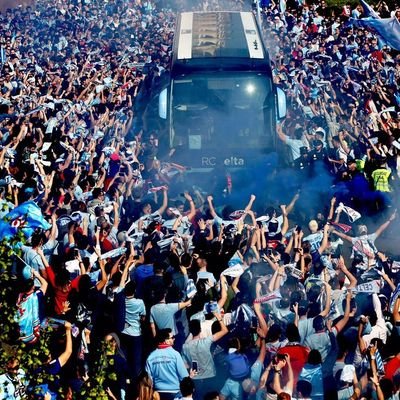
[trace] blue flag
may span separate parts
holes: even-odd
[[[349,25],[353,25],[360,28],[365,28],[371,31],[379,36],[380,42],[384,41],[383,42],[394,49],[400,51],[400,24],[396,17],[390,18],[386,18],[382,19],[365,0],[360,0],[363,10],[363,12],[366,18],[358,19],[350,18],[348,22]]]
[[[356,19],[350,18],[348,23],[357,27],[365,28],[375,33],[381,37],[387,44],[387,45],[396,50],[400,52],[400,24],[397,19],[398,18],[392,17],[394,18],[370,18]]]
[[[50,229],[52,225],[45,220],[41,211],[38,205],[32,201],[29,201],[22,204],[7,214],[0,223],[0,240],[9,239],[16,235],[21,230],[28,239],[38,227],[44,230]]]
[[[369,18],[380,19],[379,15],[374,11],[372,7],[363,0],[360,0],[361,5],[363,9],[363,13],[366,18]]]

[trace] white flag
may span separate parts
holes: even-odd
[[[337,212],[340,210],[344,211],[348,216],[349,219],[352,223],[361,218],[361,214],[357,211],[351,208],[351,207],[346,206],[345,207],[343,203],[339,203],[339,205],[336,211]]]

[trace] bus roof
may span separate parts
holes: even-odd
[[[213,65],[219,69],[229,69],[229,65],[239,69],[258,70],[257,65],[269,66],[269,58],[261,38],[253,13],[249,12],[226,12],[185,12],[178,15],[177,28],[175,34],[172,68],[173,73],[185,72],[185,70],[202,69]]]

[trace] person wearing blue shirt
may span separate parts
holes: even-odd
[[[174,336],[171,329],[167,328],[159,331],[156,337],[157,347],[148,357],[146,363],[146,370],[153,380],[154,389],[160,394],[160,400],[173,400],[180,389],[180,381],[189,375],[187,370],[186,370],[184,362],[180,353],[173,349],[174,340]]]
[[[143,344],[141,324],[144,320],[146,315],[145,303],[142,300],[135,297],[136,286],[134,281],[130,281],[125,285],[125,275],[123,275],[121,282],[120,287],[125,287],[125,323],[124,328],[122,331],[122,341],[126,351],[129,369],[131,373],[131,378],[136,379],[142,370],[142,364]],[[124,274],[126,274],[127,268],[125,268]]]

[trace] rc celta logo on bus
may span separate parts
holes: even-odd
[[[244,166],[246,161],[242,158],[231,156],[224,159],[223,164],[226,166],[237,166],[235,167]],[[216,166],[216,157],[201,157],[201,165],[204,167],[212,167]]]

